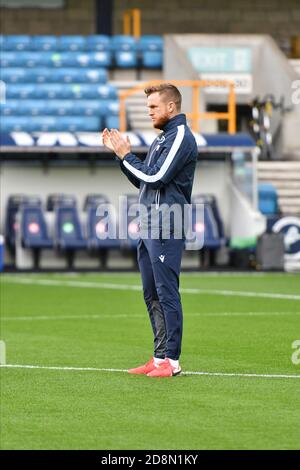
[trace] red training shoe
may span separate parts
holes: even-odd
[[[157,367],[147,374],[148,377],[170,377],[175,376],[181,373],[181,369],[179,365],[178,369],[177,369],[171,365],[171,364],[168,358],[164,362],[160,363],[158,367]]]
[[[154,362],[154,358],[151,358],[147,363],[143,365],[136,368],[130,369],[128,371],[129,374],[147,374],[151,372],[155,369],[157,368]]]

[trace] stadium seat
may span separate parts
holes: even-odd
[[[7,100],[22,99],[30,99],[34,97],[36,89],[35,85],[31,84],[8,84],[6,87],[6,98]]]
[[[136,40],[131,36],[121,35],[117,35],[112,38],[112,48],[115,52],[114,57],[116,66],[122,68],[132,68],[137,67],[137,45]]]
[[[23,248],[32,249],[34,260],[34,265],[35,269],[39,269],[40,253],[42,249],[49,249],[53,248],[53,242],[49,237],[45,219],[42,208],[40,203],[34,203],[30,202],[21,207],[21,227],[20,231],[21,237],[21,241]]]
[[[70,68],[60,68],[51,70],[50,81],[54,83],[106,83],[107,79],[107,70],[100,68],[96,69]]]
[[[115,54],[115,65],[120,68],[133,68],[137,67],[137,55],[136,51],[124,51],[120,50],[122,51],[116,51]]]
[[[109,129],[119,129],[120,125],[119,118],[119,116],[109,115],[105,117],[105,127]]]
[[[59,251],[65,253],[67,260],[68,268],[72,269],[74,261],[75,252],[78,250],[82,250],[87,248],[87,243],[83,236],[82,230],[76,205],[72,204],[61,203],[55,206],[55,244]]]
[[[260,183],[258,186],[259,208],[260,212],[267,216],[272,216],[278,214],[279,211],[278,206],[278,198],[276,189],[274,185],[270,183]]]
[[[59,37],[57,42],[58,50],[67,51],[81,51],[85,50],[86,46],[86,40],[84,36],[81,36],[72,35],[68,36],[63,36]]]
[[[56,52],[51,55],[51,62],[54,67],[105,67],[109,65],[110,59],[109,53],[101,52],[79,52],[67,51],[65,52]]]
[[[87,238],[88,248],[91,253],[97,252],[102,267],[106,267],[108,255],[108,250],[111,249],[120,248],[120,244],[117,235],[116,221],[110,208],[108,199],[103,194],[91,194],[86,197],[84,208],[87,213]],[[97,212],[100,205],[104,205],[101,213]]]
[[[86,37],[86,49],[89,51],[110,51],[111,49],[111,40],[109,36],[103,35],[91,35]]]
[[[120,215],[120,222],[121,227],[126,228],[126,238],[121,241],[121,245],[125,248],[133,250],[136,250],[137,246],[140,236],[140,229],[138,221],[137,223],[137,218],[139,214],[138,209],[138,195],[128,194],[130,195],[125,195],[127,199],[127,205],[121,210]],[[132,211],[134,213],[132,216]]]
[[[19,225],[17,221],[17,214],[22,204],[27,200],[28,200],[28,196],[23,194],[15,194],[10,196],[9,196],[6,207],[5,222],[4,231],[5,229],[5,236],[6,244],[10,252],[14,254],[15,251],[16,235],[19,229]]]
[[[57,44],[57,38],[56,36],[42,35],[40,36],[33,36],[31,42],[31,48],[32,50],[41,51],[56,51],[58,47]]]
[[[141,66],[145,68],[161,68],[163,59],[163,40],[161,36],[147,35],[141,37],[137,46],[140,53],[141,61]]]
[[[67,116],[41,116],[28,118],[27,116],[9,116],[2,120],[0,127],[2,133],[8,133],[16,131],[33,132],[76,132],[78,131],[95,132],[102,128],[102,122],[100,117],[85,117],[83,120],[81,117]]]
[[[21,106],[22,100],[8,100],[4,103],[0,103],[0,116],[4,116],[18,115],[27,114],[23,112],[23,106]]]
[[[4,35],[2,40],[1,49],[5,51],[17,51],[30,50],[31,48],[31,36],[27,35]]]
[[[192,198],[192,205],[193,203],[192,213],[193,229],[197,236],[198,233],[201,240],[204,231],[204,243],[200,253],[206,264],[214,264],[215,251],[226,245],[228,241],[225,237],[223,223],[218,208],[216,198],[211,195],[198,194]],[[197,220],[196,215],[196,204],[200,204],[203,205],[203,214],[204,220]]]
[[[155,35],[144,35],[140,37],[140,38],[137,45],[138,50],[145,51],[157,51],[162,52],[163,48],[163,39],[161,36]]]
[[[11,68],[3,68],[1,71],[1,78],[4,82],[9,83],[41,83],[51,81],[52,73],[51,69],[47,68],[15,68],[9,67]]]
[[[163,58],[162,52],[158,51],[142,51],[142,61],[141,66],[144,68],[150,68],[154,69],[158,68],[162,68]]]

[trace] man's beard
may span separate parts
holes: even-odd
[[[168,115],[166,114],[162,116],[159,119],[155,124],[153,123],[154,128],[160,129],[161,130],[169,120],[170,119]]]

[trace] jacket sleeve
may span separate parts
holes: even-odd
[[[134,176],[138,180],[144,182],[154,189],[157,189],[169,183],[182,168],[186,164],[191,152],[191,145],[188,139],[185,135],[185,126],[183,125],[178,126],[176,135],[166,142],[166,147],[153,167],[149,167],[139,160],[134,154],[130,153],[126,155],[123,161],[124,166],[128,172]]]
[[[137,178],[129,171],[125,168],[123,161],[120,161],[120,167],[122,171],[127,177],[130,182],[136,187],[139,188],[140,186],[140,180]]]

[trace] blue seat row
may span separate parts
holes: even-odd
[[[100,116],[89,116],[84,118],[76,116],[41,116],[28,118],[27,116],[10,116],[0,120],[0,133],[8,133],[16,131],[33,132],[56,132],[60,131],[75,132],[83,131],[92,132],[96,132],[100,130],[104,127],[102,120]]]
[[[99,68],[95,69],[87,68],[61,68],[57,69],[47,68],[20,68],[22,67],[14,68],[10,67],[1,69],[1,79],[6,83],[106,83],[108,76],[106,69]]]
[[[117,90],[113,86],[106,84],[69,84],[62,83],[58,84],[40,84],[37,86],[34,84],[10,84],[6,85],[6,90],[5,95],[7,100],[14,99],[45,99],[49,98],[54,99],[108,99],[113,100],[118,99]]]
[[[35,267],[39,267],[40,250],[45,249],[55,249],[65,254],[69,268],[73,266],[75,252],[79,250],[88,250],[92,253],[98,253],[102,264],[105,264],[108,249],[117,248],[127,244],[125,240],[121,240],[114,236],[115,231],[111,234],[108,227],[111,216],[109,210],[108,201],[105,196],[92,194],[87,196],[85,204],[85,211],[87,215],[85,231],[80,220],[75,197],[62,194],[50,195],[47,201],[47,209],[55,213],[53,236],[50,236],[43,207],[39,197],[33,197],[19,194],[9,197],[6,210],[5,232],[7,245],[11,252],[15,253],[16,237],[18,232],[23,247],[33,251]],[[100,203],[108,204],[103,212],[100,216],[97,210]],[[130,219],[129,217],[127,229],[128,239],[130,236]],[[131,196],[132,203],[137,203],[137,196]],[[132,248],[136,247],[136,239]],[[20,224],[18,224],[18,215]]]
[[[110,36],[100,35],[80,36],[76,35],[66,36],[40,36],[18,35],[2,35],[0,38],[0,49],[7,51],[100,51],[123,50],[158,51],[163,51],[163,40],[161,36],[151,35],[146,35],[142,36],[137,40],[131,36],[121,35]]]
[[[22,67],[34,68],[35,67],[58,67],[56,68],[65,67],[81,67],[85,68],[98,67],[102,67],[106,68],[111,66],[112,62],[112,53],[103,51],[101,52],[47,52],[25,51],[1,51],[0,58],[0,64],[2,68],[7,67],[17,68]]]
[[[53,236],[49,235],[45,214],[40,198],[23,195],[14,195],[9,198],[6,210],[5,229],[6,241],[9,249],[13,253],[16,242],[16,234],[19,233],[22,244],[24,248],[32,249],[36,255],[44,248],[53,248],[65,253],[70,268],[73,264],[75,252],[82,249],[102,254],[102,261],[106,259],[106,253],[108,249],[125,247],[135,250],[137,246],[139,234],[139,227],[136,221],[136,210],[133,210],[134,216],[130,215],[134,205],[138,207],[138,195],[127,195],[127,204],[118,216],[126,219],[119,220],[123,228],[127,223],[127,232],[119,240],[118,229],[110,231],[109,227],[110,221],[114,227],[114,217],[110,210],[108,198],[101,194],[92,194],[87,196],[84,206],[84,210],[87,214],[84,231],[79,215],[75,196],[60,194],[53,194],[47,198],[47,211],[55,212]],[[223,231],[223,226],[217,206],[215,197],[207,195],[200,195],[194,198],[195,204],[204,204],[204,222],[199,230],[204,231],[204,250],[210,250],[214,252],[226,243]],[[99,204],[104,204],[99,212]],[[21,220],[18,226],[17,220]],[[38,261],[38,255],[34,260]]]
[[[41,116],[45,115],[54,116],[103,116],[112,115],[117,116],[119,113],[119,101],[115,100],[100,100],[48,100],[10,100],[2,104],[0,102],[0,116]]]
[[[161,51],[143,51],[140,53],[136,50],[116,50],[118,51],[82,52],[54,52],[2,51],[0,57],[1,68],[8,67],[14,68],[19,67],[54,67],[58,68],[63,67],[101,67],[134,68],[138,67],[149,68],[161,68],[163,57]]]

